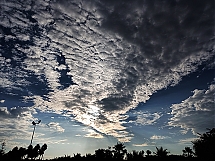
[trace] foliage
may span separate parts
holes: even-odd
[[[149,150],[146,151],[147,156],[150,156],[152,152]]]
[[[1,144],[0,155],[0,159],[5,153],[5,148],[6,144],[7,143],[3,142]]]
[[[211,159],[211,160],[215,159],[215,128],[211,129],[208,129],[208,132],[202,134],[198,134],[200,135],[199,139],[197,139],[191,143],[193,143],[193,148],[195,152],[195,155],[200,158],[204,158]]]
[[[186,149],[182,150],[183,154],[183,156],[188,157],[193,157],[194,152],[192,150],[190,147],[186,147],[184,148]]]
[[[163,147],[157,148],[156,146],[156,152],[154,152],[155,155],[159,157],[166,157],[168,153],[171,153],[166,150],[168,149],[163,149]]]
[[[18,148],[17,146],[15,147],[7,153],[4,153],[0,158],[2,158],[6,161],[19,160],[17,161],[21,160],[32,159],[30,160],[34,159],[35,160],[37,158],[42,159],[43,156],[46,149],[47,149],[47,145],[45,143],[41,148],[39,144],[38,144],[34,147],[31,145],[29,145],[27,149],[22,147]]]
[[[127,152],[126,148],[125,150],[125,145],[123,143],[119,142],[117,142],[117,144],[113,147],[114,151],[113,150],[114,154],[114,158],[119,160],[123,160],[125,156],[125,155]]]
[[[139,151],[133,150],[132,153],[127,153],[127,160],[142,160],[144,157],[144,151],[143,150],[138,152]]]

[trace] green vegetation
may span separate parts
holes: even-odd
[[[193,145],[194,152],[190,147],[185,147],[182,151],[182,155],[171,155],[170,152],[162,147],[156,147],[156,151],[152,153],[150,150],[143,151],[139,151],[133,150],[132,152],[128,152],[124,144],[120,142],[113,146],[106,149],[97,149],[94,154],[87,154],[83,156],[79,153],[73,155],[73,157],[69,156],[58,157],[53,159],[48,159],[51,161],[85,161],[94,160],[111,161],[109,160],[117,161],[121,161],[125,160],[130,161],[144,161],[161,160],[166,159],[164,160],[185,161],[192,161],[202,159],[209,161],[215,160],[215,128],[211,129],[208,129],[208,133],[200,134],[199,139],[192,141]],[[46,144],[40,147],[39,143],[34,147],[30,144],[27,149],[22,147],[19,148],[15,146],[12,150],[7,153],[5,151],[5,144],[3,141],[0,151],[0,160],[9,161],[19,161],[26,160],[24,161],[33,160],[43,160],[43,155],[47,148]]]

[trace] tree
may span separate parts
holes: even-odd
[[[125,155],[127,152],[126,148],[125,150],[125,145],[123,143],[119,142],[117,142],[117,144],[113,147],[114,151],[113,150],[114,154],[114,158],[121,160],[125,157]]]
[[[108,149],[99,149],[95,150],[95,157],[99,159],[103,159],[110,160],[113,158],[113,150],[112,152],[111,147],[108,147]]]
[[[7,153],[7,158],[10,160],[21,160],[21,155],[19,153],[19,149],[17,146],[15,147]]]
[[[107,160],[111,160],[113,157],[113,153],[110,146],[109,148],[108,146],[108,149],[105,149],[105,157]]]
[[[184,151],[183,149],[182,151],[184,156],[188,157],[192,157],[194,153],[190,147],[185,147]]]
[[[33,157],[34,159],[38,157],[39,155],[40,145],[38,143],[33,149]]]
[[[6,144],[7,143],[3,142],[1,144],[0,154],[0,158],[2,158],[3,157],[5,153],[5,148]]]
[[[132,153],[127,153],[127,160],[142,160],[144,156],[144,151],[142,150],[143,151],[139,151],[133,150]]]
[[[26,151],[27,154],[27,158],[31,158],[32,160],[33,156],[33,146],[31,145],[29,145]]]
[[[147,156],[150,156],[152,152],[149,150],[146,151]]]
[[[73,158],[77,160],[80,160],[82,157],[80,153],[74,154],[74,157]]]
[[[195,155],[200,158],[208,159],[213,160],[215,157],[215,128],[211,129],[207,129],[208,131],[208,132],[201,134],[198,133],[200,137],[194,141],[192,141],[193,145],[193,148],[195,152]]]
[[[21,147],[19,149],[19,154],[21,159],[25,159],[24,158],[27,153],[27,150],[25,148]]]
[[[163,149],[163,147],[157,148],[156,146],[156,150],[158,151],[154,152],[154,154],[159,157],[166,157],[169,152],[168,153],[167,149]]]
[[[95,157],[99,159],[105,159],[105,149],[99,149],[95,150]]]
[[[47,148],[47,144],[44,144],[39,150],[39,156],[42,161],[44,154],[44,153]]]

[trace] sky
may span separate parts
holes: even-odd
[[[198,137],[198,133],[205,133],[206,129],[215,127],[215,110],[214,97],[215,89],[214,10],[215,4],[213,0],[196,1],[178,0],[36,0],[0,0],[0,137],[0,142],[6,142],[6,151],[11,150],[14,146],[27,147],[30,143],[33,128],[32,121],[43,120],[37,125],[32,145],[47,143],[48,147],[44,158],[52,158],[65,155],[93,153],[95,149],[112,146],[119,142],[123,142],[128,150],[147,150],[156,151],[155,147],[163,147],[167,149],[173,154],[182,154],[182,150],[186,146],[192,147],[192,141]]]

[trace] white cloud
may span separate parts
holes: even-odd
[[[99,133],[93,130],[88,130],[88,132],[90,132],[83,137],[95,138],[99,139],[104,138],[103,135],[102,135]]]
[[[199,138],[187,138],[185,139],[180,139],[179,142],[181,144],[191,144],[191,142]]]
[[[162,114],[156,113],[151,113],[145,112],[139,111],[141,112],[136,112],[133,114],[137,116],[137,120],[136,118],[135,123],[138,125],[151,125],[155,124],[158,119],[162,116]]]
[[[22,107],[17,108],[13,108],[13,110],[9,110],[5,107],[0,107],[0,142],[1,142],[5,141],[7,145],[7,148],[13,148],[13,144],[15,146],[17,146],[16,142],[18,141],[16,140],[29,140],[29,144],[30,143],[30,139],[32,134],[32,130],[31,123],[34,119],[32,115],[33,111],[32,109],[26,109],[24,110],[20,108]]]
[[[133,146],[140,147],[150,146],[146,143],[142,143],[144,144],[133,144]]]
[[[214,102],[215,84],[211,84],[207,90],[199,90],[197,89],[193,91],[193,95],[188,98],[180,103],[181,104],[174,104],[171,106],[172,112],[171,111],[172,117],[169,122],[170,127],[171,126],[178,126],[187,131],[191,129],[194,134],[199,133],[206,132],[206,128],[213,128],[214,126],[215,111],[214,106]],[[184,130],[183,133],[185,133]]]
[[[49,128],[50,127],[52,129],[56,130],[58,132],[64,132],[65,129],[62,128],[59,123],[55,122],[51,122],[47,124]]]
[[[155,140],[161,140],[171,138],[167,136],[165,136],[154,135],[150,137],[150,139]]]

